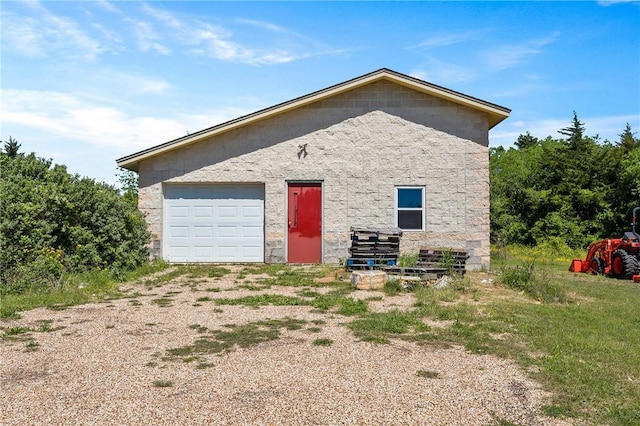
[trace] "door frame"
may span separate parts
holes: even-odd
[[[283,221],[285,238],[284,251],[285,263],[289,264],[288,251],[289,242],[288,221],[288,191],[290,185],[303,184],[310,184],[319,185],[321,190],[321,258],[320,262],[324,265],[324,217],[325,219],[324,210],[324,180],[285,180],[284,185],[284,216]]]

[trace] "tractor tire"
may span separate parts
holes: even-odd
[[[605,260],[601,258],[593,258],[590,263],[590,272],[593,274],[599,275],[603,275],[604,273],[605,268],[606,264]]]
[[[621,249],[617,249],[612,255],[611,273],[615,278],[628,279],[637,274],[640,273],[640,266],[638,260],[630,254]]]

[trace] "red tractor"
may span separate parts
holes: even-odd
[[[571,267],[568,269],[572,272],[580,272],[605,275],[617,278],[627,279],[631,279],[635,282],[640,283],[640,236],[636,231],[636,213],[640,207],[635,207],[632,213],[632,228],[631,232],[625,232],[622,238],[601,240],[590,245],[586,260],[577,259],[572,261]]]

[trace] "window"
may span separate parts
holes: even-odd
[[[415,230],[420,231],[424,230],[425,215],[424,200],[424,187],[412,187],[404,186],[395,188],[395,200],[396,226],[404,230]]]

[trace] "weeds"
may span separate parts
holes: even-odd
[[[422,322],[420,317],[415,312],[402,312],[397,310],[393,310],[385,313],[371,313],[355,320],[347,325],[352,331],[356,337],[364,341],[379,343],[389,343],[389,337],[398,337],[405,334],[424,332],[429,330],[428,326]]]
[[[153,386],[156,387],[160,388],[173,387],[174,384],[173,381],[169,380],[154,380],[153,382]]]
[[[16,326],[8,329],[4,331],[4,336],[14,336],[27,333],[33,330],[29,329],[31,328],[20,326]]]
[[[412,253],[410,254],[401,254],[398,258],[398,266],[403,267],[416,267],[419,259],[419,254],[417,253]]]
[[[504,267],[501,272],[499,277],[499,281],[506,286],[515,290],[521,291],[536,300],[547,303],[563,303],[569,301],[566,293],[562,287],[551,280],[547,273],[543,271],[537,271],[533,262],[532,262],[513,267]]]
[[[434,371],[422,370],[418,370],[415,374],[419,377],[434,379],[435,378],[439,378],[440,376],[440,374],[438,372]]]
[[[33,340],[29,340],[26,345],[26,349],[24,349],[28,352],[30,352],[38,350],[40,345],[39,344],[37,341]]]
[[[387,296],[392,296],[400,294],[404,289],[400,280],[396,279],[390,279],[385,282],[383,290]]]
[[[41,289],[28,289],[16,294],[0,294],[2,301],[0,305],[0,318],[19,318],[19,312],[41,307],[48,307],[52,309],[64,309],[69,306],[77,305],[100,300],[122,297],[118,287],[120,282],[130,280],[137,280],[146,275],[159,272],[169,267],[168,263],[161,261],[151,261],[132,271],[120,273],[115,276],[108,270],[98,270],[77,274],[66,274],[62,276],[59,284],[51,288]]]
[[[304,305],[308,303],[297,297],[286,296],[274,294],[261,294],[263,295],[249,296],[233,299],[225,298],[215,299],[215,303],[219,305],[241,305],[254,307],[270,305],[281,306],[287,306]]]
[[[155,299],[151,299],[153,300],[151,302],[159,306],[160,307],[167,307],[172,306],[171,304],[174,300],[168,297],[164,296],[163,297]]]
[[[301,329],[306,321],[289,318],[277,320],[266,320],[240,325],[226,325],[227,330],[210,330],[198,339],[191,345],[167,350],[170,356],[169,360],[178,357],[186,358],[199,355],[214,354],[222,354],[231,351],[235,347],[247,348],[265,342],[275,340],[280,337],[280,329],[285,328],[290,330]],[[194,328],[200,327],[196,325]]]
[[[313,344],[317,346],[330,346],[333,344],[333,340],[326,338],[318,338],[313,341]]]

